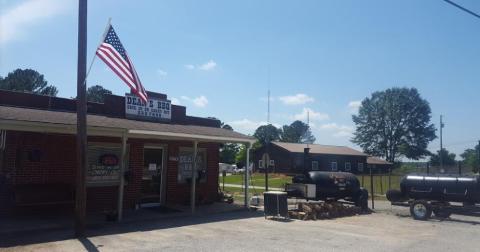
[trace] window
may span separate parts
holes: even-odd
[[[331,170],[333,171],[337,171],[338,170],[337,163],[338,162],[331,162]]]
[[[274,160],[270,160],[270,166],[274,166],[275,164]]]
[[[350,162],[346,162],[345,165],[345,171],[351,171],[351,163]]]
[[[259,169],[263,169],[264,168],[263,164],[263,160],[258,160],[258,167]]]
[[[189,183],[192,177],[193,161],[193,148],[181,148],[179,152],[178,171],[178,175],[177,179],[178,183]],[[197,171],[196,178],[202,183],[206,182],[207,178],[207,170],[206,153],[205,149],[198,149],[197,160],[196,159],[197,165]]]
[[[311,166],[312,171],[318,171],[319,169],[318,165],[318,161],[312,161],[312,168]]]
[[[359,172],[363,172],[364,170],[364,163],[358,163],[358,170]]]

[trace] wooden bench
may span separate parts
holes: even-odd
[[[64,184],[27,184],[23,185],[15,185],[14,190],[15,206],[37,206],[60,205],[67,205],[74,204],[74,191],[72,185]]]

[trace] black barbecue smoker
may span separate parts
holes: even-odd
[[[480,216],[480,180],[479,176],[432,175],[411,174],[402,178],[400,185],[400,190],[388,190],[386,197],[393,205],[410,207],[410,212],[413,218],[419,220],[426,220],[430,218],[432,213],[439,218],[447,218],[452,214],[458,214],[474,216]]]

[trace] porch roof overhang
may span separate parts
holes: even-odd
[[[99,115],[93,115],[89,114],[87,117],[87,133],[91,136],[102,136],[121,137],[125,132],[128,138],[156,139],[207,142],[252,144],[256,141],[254,138],[237,132],[220,128],[192,125],[185,125],[139,121],[121,118],[116,118]],[[0,130],[7,130],[68,134],[76,134],[76,126],[77,122],[76,113],[16,107],[4,106],[0,106]]]

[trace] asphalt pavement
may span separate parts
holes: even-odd
[[[478,238],[480,234],[480,218],[467,217],[454,215],[447,220],[432,219],[428,221],[415,221],[409,216],[408,209],[399,207],[391,207],[386,201],[376,201],[376,213],[365,215],[326,220],[309,221],[291,220],[290,221],[265,219],[261,212],[240,211],[202,216],[191,216],[128,224],[112,227],[100,228],[90,231],[87,239],[72,239],[60,231],[35,235],[35,239],[27,236],[20,237],[8,247],[2,249],[8,251],[204,251],[366,251],[478,251]]]

